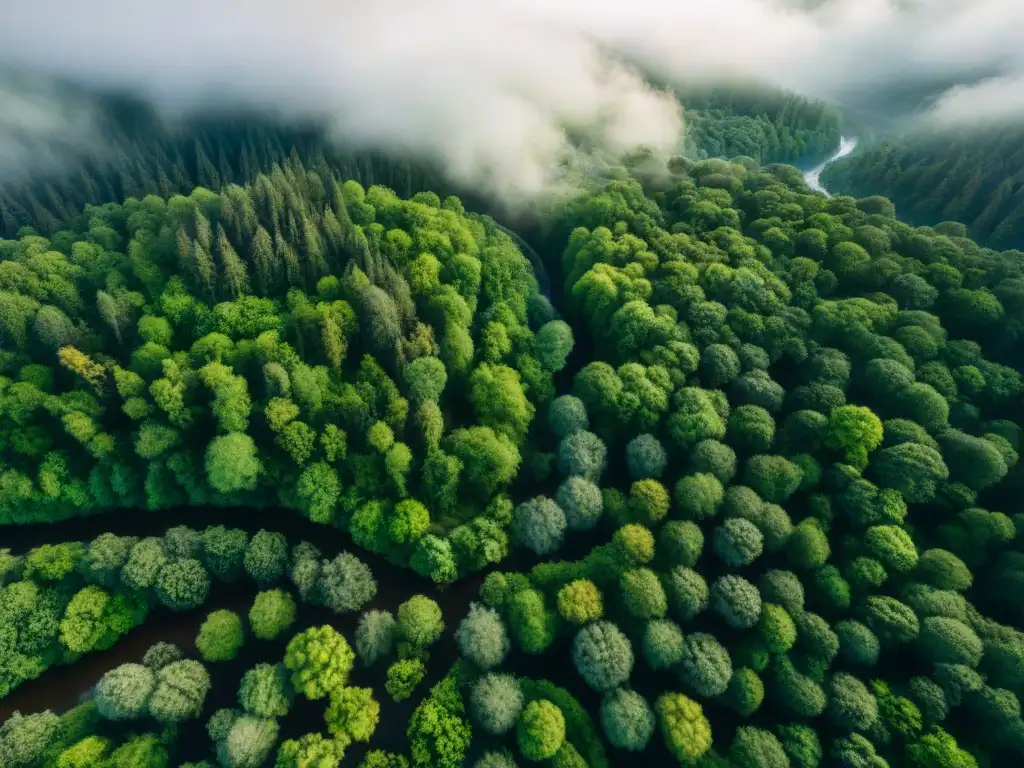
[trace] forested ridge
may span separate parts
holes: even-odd
[[[749,156],[763,164],[779,162],[812,165],[823,159],[839,145],[842,125],[841,115],[836,109],[822,102],[791,92],[755,86],[739,87],[730,87],[682,89],[681,98],[686,108],[685,116],[688,127],[687,143],[691,155],[696,158]]]
[[[217,191],[229,184],[247,185],[260,173],[268,173],[273,164],[300,163],[325,178],[331,174],[369,186],[380,183],[404,198],[428,189],[442,195],[450,192],[441,174],[423,161],[410,161],[373,151],[343,152],[326,143],[316,127],[282,127],[259,117],[227,119],[195,118],[182,125],[169,126],[143,104],[125,99],[97,101],[96,112],[106,140],[100,151],[70,152],[62,160],[60,170],[40,177],[25,174],[0,185],[0,234],[12,238],[27,220],[44,235],[71,224],[85,205],[124,201],[130,197],[186,195],[198,186]],[[822,158],[839,143],[840,115],[823,103],[774,89],[749,87],[742,89],[685,89],[680,95],[687,106],[685,148],[693,158],[749,156],[760,162],[808,162]],[[26,153],[54,151],[43,141],[29,135],[21,137]]]
[[[366,768],[601,766],[637,760],[688,766],[969,768],[1013,764],[1024,751],[1024,620],[1016,587],[1024,570],[1019,464],[1022,380],[1015,344],[1024,320],[1024,253],[983,247],[948,225],[932,229],[901,222],[888,199],[813,195],[794,166],[678,157],[660,174],[641,161],[532,223],[531,240],[552,279],[550,301],[512,236],[413,166],[381,157],[336,155],[309,141],[248,127],[144,143],[77,178],[4,190],[5,239],[0,241],[0,523],[13,542],[22,523],[53,521],[52,544],[0,552],[0,693],[14,698],[20,685],[116,643],[156,611],[194,614],[225,584],[252,585],[251,609],[210,611],[189,647],[161,643],[107,672],[69,712],[3,713],[0,764],[24,768],[336,766],[359,759]],[[122,508],[167,519],[161,536],[100,535],[87,542],[63,541],[60,520]],[[837,127],[826,112],[793,110],[770,125],[804,125],[819,141],[722,138],[739,153],[814,152]],[[259,525],[184,528],[173,516],[182,507],[230,507]],[[273,528],[276,515],[305,515],[332,545],[289,539]],[[387,563],[412,571],[400,595],[377,581]],[[468,610],[443,587],[470,577],[481,584]]]
[[[912,134],[880,141],[828,167],[821,177],[825,184],[843,194],[862,195],[878,194],[888,196],[897,206],[900,216],[919,224],[934,225],[945,221],[962,223],[971,237],[995,249],[1024,248],[1024,130],[1016,125],[952,132]]]

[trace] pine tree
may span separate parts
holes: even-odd
[[[222,145],[218,149],[218,166],[219,178],[221,185],[226,186],[235,182],[235,175],[227,156]],[[242,179],[243,183],[248,180]]]
[[[323,208],[322,227],[324,236],[331,261],[337,264],[343,251],[344,239],[344,233],[340,223],[330,207]]]
[[[219,174],[207,155],[198,139],[195,139],[195,146],[197,177],[199,186],[212,190],[218,190],[220,186]]]
[[[220,282],[224,293],[231,299],[236,299],[245,295],[248,291],[249,284],[246,266],[234,249],[228,239],[223,227],[218,225],[217,231],[218,247],[218,254],[220,261]]]
[[[340,372],[345,353],[345,342],[340,329],[329,312],[325,311],[322,314],[322,344],[327,362],[334,371]]]
[[[212,250],[213,242],[213,236],[210,221],[206,218],[197,206],[195,209],[194,221],[195,239],[208,253]]]
[[[176,241],[178,260],[178,268],[181,275],[189,276],[191,267],[190,254],[192,246],[191,240],[183,228],[179,228],[176,234]]]
[[[319,279],[329,273],[329,269],[325,261],[323,243],[316,225],[310,218],[305,218],[302,223],[303,233],[303,248],[308,279],[307,285],[315,285]]]
[[[117,303],[111,295],[103,290],[98,290],[96,298],[97,311],[106,324],[112,329],[119,344],[122,342],[122,334],[119,313]]]
[[[210,253],[198,240],[194,240],[189,252],[188,260],[194,288],[198,294],[209,301],[213,301],[215,297],[216,285],[216,275],[214,263]]]
[[[157,187],[159,191],[159,195],[164,198],[170,198],[175,192],[174,187],[167,175],[163,166],[159,166],[157,170]]]
[[[274,246],[276,259],[278,263],[284,266],[287,283],[291,287],[302,287],[302,273],[301,266],[294,251],[288,242],[282,237],[280,232],[275,233]]]
[[[272,289],[279,283],[281,264],[275,256],[272,242],[270,236],[262,226],[258,226],[255,235],[252,240],[252,244],[250,252],[251,259],[254,266],[257,287],[261,295],[270,296]]]

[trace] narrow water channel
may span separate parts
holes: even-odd
[[[150,536],[163,534],[170,523],[198,528],[220,524],[245,530],[251,535],[262,528],[285,534],[291,547],[303,540],[313,542],[328,559],[343,551],[351,552],[370,567],[379,587],[375,598],[361,610],[380,608],[394,612],[400,604],[415,594],[425,594],[438,602],[448,625],[459,622],[475,597],[485,574],[472,574],[442,589],[430,580],[357,547],[343,531],[316,524],[292,511],[227,508],[187,508],[161,512],[122,511],[48,524],[0,527],[0,546],[21,554],[41,544],[76,540],[86,542],[107,531],[122,536]],[[159,640],[176,643],[188,654],[195,657],[194,638],[207,613],[226,607],[245,617],[258,589],[248,580],[232,584],[215,581],[206,604],[187,613],[174,613],[161,606],[155,607],[142,625],[129,632],[108,650],[86,654],[71,665],[54,665],[36,679],[24,682],[0,701],[0,723],[13,712],[64,711],[75,705],[108,670],[122,663],[140,661],[146,650]],[[360,613],[337,615],[317,606],[300,605],[299,620],[294,632],[317,621],[333,625],[351,641]],[[243,658],[267,646],[250,638],[242,652]],[[243,670],[266,659],[254,657]],[[506,559],[502,567],[518,568]],[[454,647],[448,663],[454,662]]]
[[[804,177],[805,181],[810,188],[827,196],[831,196],[827,189],[823,186],[820,180],[820,175],[828,165],[843,157],[847,156],[853,152],[857,145],[858,141],[857,137],[841,137],[839,148],[835,153],[822,163],[809,170],[804,173]]]

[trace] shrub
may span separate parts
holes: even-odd
[[[640,565],[648,563],[653,559],[655,551],[654,544],[654,538],[649,529],[636,523],[628,523],[620,528],[613,534],[612,543],[622,556],[625,562]]]
[[[155,583],[156,595],[162,604],[174,611],[184,611],[193,609],[205,603],[210,587],[210,576],[198,560],[187,558],[166,563],[160,570]]]
[[[227,768],[258,768],[263,765],[277,740],[278,726],[274,720],[255,717],[250,715],[243,715],[235,720],[225,738],[217,744],[217,754],[219,762]]]
[[[681,678],[697,695],[707,698],[713,698],[725,693],[733,673],[732,663],[728,651],[711,635],[698,632],[686,636],[683,656],[678,669]]]
[[[210,680],[206,668],[199,662],[187,659],[170,663],[156,673],[156,684],[148,704],[150,715],[163,724],[167,725],[198,717],[202,711],[203,704],[210,687]]]
[[[296,739],[289,739],[282,742],[277,753],[275,768],[337,768],[344,756],[347,743],[344,739],[325,738],[321,733],[307,733]],[[393,768],[384,763],[380,768]],[[364,764],[369,763],[370,754]]]
[[[697,563],[704,546],[704,536],[698,525],[690,521],[669,520],[662,527],[658,534],[657,543],[657,551],[659,559],[663,559],[669,565],[691,568]]]
[[[861,681],[849,674],[841,672],[834,674],[829,684],[828,714],[834,724],[843,729],[865,731],[871,727],[878,718],[878,707],[875,698]]]
[[[693,619],[707,607],[709,599],[709,592],[707,584],[703,577],[694,570],[680,566],[671,569],[665,580],[665,587],[671,609],[675,617],[681,622],[686,622]]]
[[[744,718],[750,717],[760,706],[764,699],[764,685],[757,673],[751,669],[743,667],[735,670],[722,700],[739,715]]]
[[[143,664],[154,671],[157,671],[171,662],[180,660],[183,656],[181,650],[176,645],[161,641],[156,643],[147,650],[143,659]]]
[[[737,730],[728,752],[730,763],[737,768],[775,768],[788,765],[789,761],[782,744],[771,732],[758,728],[747,726],[741,726]]]
[[[631,440],[628,444],[626,450],[626,459],[628,471],[633,479],[653,478],[657,480],[662,474],[667,464],[667,452],[657,438],[649,434],[641,434]]]
[[[288,559],[288,553],[287,542],[283,534],[276,532],[271,532],[261,529],[252,537],[245,551],[243,562],[244,567],[249,576],[261,586],[265,586],[278,582],[284,575]]]
[[[549,555],[561,546],[567,524],[566,514],[558,504],[545,497],[538,497],[517,506],[512,521],[512,533],[517,542],[539,555]]]
[[[652,570],[644,568],[625,571],[620,578],[619,584],[624,606],[631,616],[641,620],[664,617],[667,610],[667,596],[657,576]]]
[[[555,499],[557,505],[562,510],[568,529],[572,531],[590,530],[596,525],[601,516],[603,509],[603,498],[600,490],[594,483],[579,476],[570,476],[559,486]]]
[[[845,663],[866,666],[872,666],[877,663],[881,648],[878,638],[868,627],[856,620],[846,619],[836,623],[833,629],[839,641],[839,656]]]
[[[317,586],[320,602],[331,610],[337,613],[357,611],[376,596],[377,585],[368,566],[353,555],[343,552],[333,559],[323,564]]]
[[[697,521],[713,517],[717,512],[725,496],[725,492],[721,482],[715,475],[708,473],[698,473],[685,476],[678,481],[675,487],[675,498],[677,505],[684,516]]]
[[[526,653],[535,654],[543,653],[555,638],[555,615],[545,607],[543,594],[533,589],[526,588],[516,593],[510,598],[508,616],[513,636],[521,649]]]
[[[731,518],[715,528],[713,544],[715,552],[730,568],[738,568],[748,565],[761,555],[763,550],[764,538],[762,534],[754,524],[742,518]]]
[[[797,628],[789,614],[783,607],[770,603],[764,603],[758,626],[759,632],[767,650],[772,654],[786,653],[793,647],[797,638]]]
[[[717,579],[712,586],[710,592],[710,604],[712,609],[721,616],[731,626],[738,629],[746,629],[756,625],[760,617],[762,606],[760,594],[755,586],[743,578],[732,575],[726,575]]]

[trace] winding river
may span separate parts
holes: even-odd
[[[837,151],[825,161],[804,173],[804,177],[805,181],[810,188],[827,196],[831,196],[827,189],[820,183],[820,176],[826,166],[835,161],[852,153],[857,145],[858,139],[855,137],[841,137],[840,145]]]

